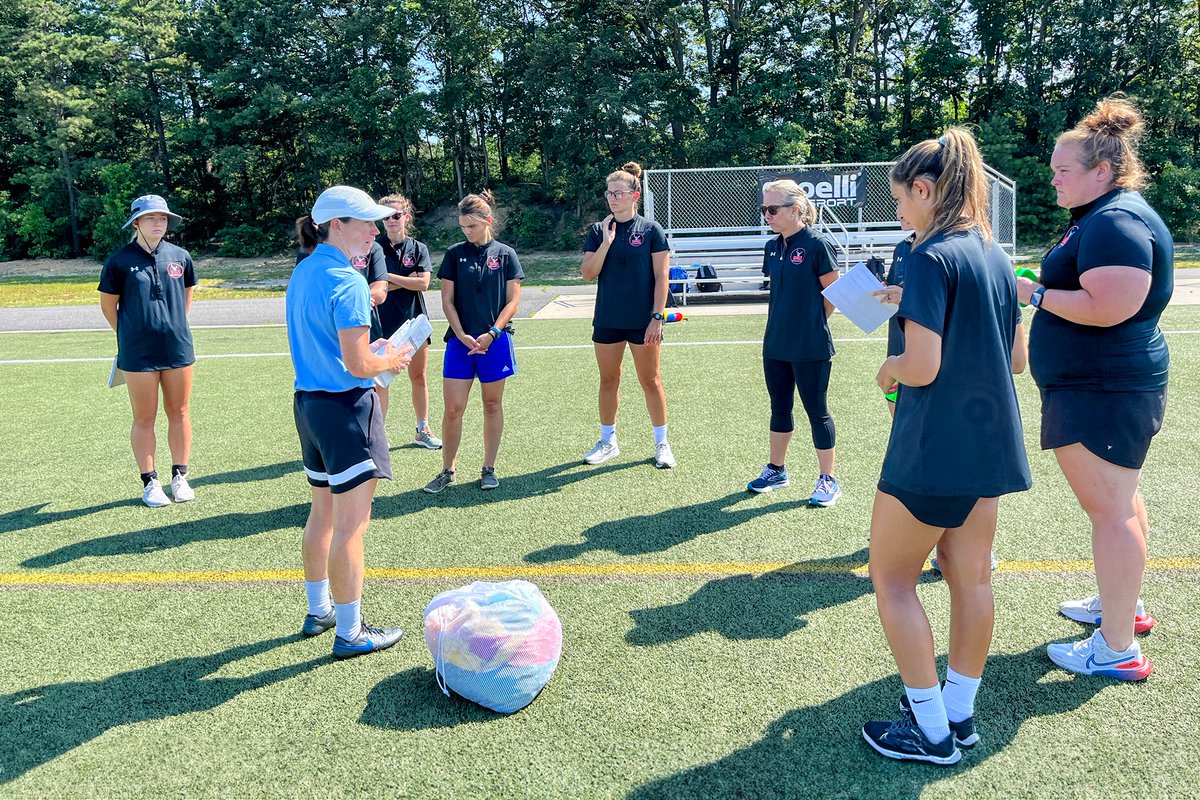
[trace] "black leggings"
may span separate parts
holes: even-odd
[[[789,433],[794,430],[793,411],[795,394],[793,387],[798,391],[811,427],[813,444],[817,450],[834,449],[836,437],[834,422],[828,410],[826,399],[831,373],[831,360],[790,362],[763,357],[764,374],[771,404],[770,432]]]

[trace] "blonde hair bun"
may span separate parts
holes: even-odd
[[[621,167],[621,171],[626,172],[639,180],[643,172],[642,166],[635,162],[631,161],[626,163]]]

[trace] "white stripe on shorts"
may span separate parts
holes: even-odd
[[[326,482],[330,481],[328,473],[314,471],[304,466],[304,471],[307,477],[312,480]]]
[[[331,486],[337,486],[345,483],[357,477],[366,472],[377,470],[376,464],[373,459],[368,459],[341,472],[327,475],[324,479],[328,481]]]

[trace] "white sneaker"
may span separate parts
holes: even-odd
[[[1099,594],[1078,600],[1067,601],[1060,604],[1060,613],[1069,619],[1085,624],[1099,626],[1102,621],[1102,608]],[[1143,634],[1149,632],[1156,623],[1154,618],[1146,614],[1143,602],[1139,597],[1137,602],[1134,627],[1137,634]]]
[[[185,475],[179,474],[173,476],[170,485],[171,495],[175,502],[179,503],[191,501],[195,499],[195,492],[190,486]]]
[[[1151,663],[1141,652],[1139,644],[1135,639],[1127,650],[1117,652],[1109,647],[1100,630],[1096,630],[1091,637],[1074,643],[1051,644],[1047,646],[1047,654],[1054,663],[1066,670],[1085,675],[1099,675],[1125,681],[1138,681],[1146,679],[1154,669]]]
[[[620,451],[615,436],[609,440],[600,439],[594,446],[584,457],[584,462],[590,465],[598,465],[606,461],[619,455]]]
[[[156,508],[170,505],[170,501],[164,492],[161,484],[158,479],[152,479],[144,488],[142,499],[145,505],[152,508]]]
[[[655,468],[664,469],[674,468],[677,464],[671,448],[667,441],[664,441],[655,446]]]

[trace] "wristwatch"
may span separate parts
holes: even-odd
[[[663,321],[665,318],[663,313],[657,311],[652,313],[652,317],[654,320]]]
[[[1046,286],[1039,286],[1033,293],[1028,304],[1035,309],[1039,309],[1042,305],[1044,293],[1046,292]]]

